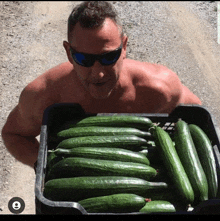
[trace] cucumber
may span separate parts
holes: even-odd
[[[54,165],[62,159],[64,158],[60,155],[59,157],[54,151],[50,151],[49,149],[48,153],[47,162],[47,171],[49,171],[53,166]]]
[[[145,131],[141,131],[141,130],[135,128],[131,128],[111,127],[106,127],[90,126],[88,127],[75,127],[60,131],[57,135],[57,137],[66,139],[67,138],[75,137],[94,136],[108,136],[127,135],[135,135],[139,137],[144,137],[142,138],[148,139],[152,137],[150,133]]]
[[[134,135],[128,136],[123,135],[120,135],[116,136],[93,136],[81,137],[71,138],[64,140],[58,144],[57,148],[61,148],[68,149],[78,147],[114,147],[128,149],[133,150],[138,147],[140,147],[147,144],[147,141],[143,138],[138,137]]]
[[[208,137],[202,129],[196,125],[190,123],[189,127],[191,135],[197,151],[200,161],[208,181],[208,192],[209,198],[215,198],[217,194],[218,186],[218,182],[216,166],[215,159],[212,146],[210,141]]]
[[[168,175],[181,196],[182,196],[182,200],[186,203],[192,203],[194,200],[194,193],[191,184],[185,171],[178,155],[174,147],[173,142],[168,133],[160,127],[156,127],[151,129],[154,131],[155,140],[157,147],[158,148],[165,166],[169,173]]]
[[[186,172],[192,186],[194,192],[195,198],[195,203],[200,202],[206,200],[208,200],[208,185],[207,181],[206,176],[202,167],[196,150],[189,130],[188,126],[186,122],[182,120],[179,120],[176,124],[175,126],[174,137],[176,145],[175,146],[180,159]]]
[[[148,149],[144,149],[137,152],[147,157],[149,156],[149,150]]]
[[[56,201],[72,201],[77,202],[84,199],[93,197],[102,196],[120,193],[131,193],[139,195],[144,197],[147,193],[153,190],[158,190],[165,189],[169,186],[163,182],[150,182],[139,178],[118,176],[99,176],[95,177],[89,176],[90,177],[85,177],[63,178],[50,180],[45,183],[43,195],[48,199]]]
[[[147,165],[138,163],[126,162],[107,160],[94,159],[75,157],[71,157],[69,158],[65,158],[60,161],[52,167],[48,174],[47,178],[50,179],[62,178],[82,176],[120,176],[135,177],[144,179],[149,180],[157,174],[157,171],[153,168]]]
[[[163,212],[161,213],[172,212],[176,212],[175,206],[171,203],[167,201],[155,200],[156,201],[151,201],[146,203],[144,207],[139,210],[139,212],[150,213],[159,213]]]
[[[168,188],[164,189],[163,189],[160,191],[154,191],[154,190],[149,193],[145,194],[144,197],[146,198],[146,202],[147,200],[150,201],[167,201],[174,205],[177,212],[178,211],[187,211],[188,207],[191,204],[187,204],[183,201],[181,199],[179,196],[178,190],[176,189],[174,185],[168,183]],[[155,182],[161,182],[159,181],[152,181]],[[163,182],[166,182],[164,179]]]
[[[130,127],[140,129],[144,129],[146,132],[150,127],[154,126],[153,125],[152,121],[148,118],[140,116],[128,115],[120,115],[116,114],[114,115],[108,116],[104,116],[98,115],[100,116],[95,116],[87,117],[77,122],[75,126],[86,127],[91,126],[95,126],[114,127]]]
[[[85,210],[89,213],[121,213],[138,212],[145,204],[146,203],[144,198],[135,194],[128,194],[124,193],[122,194],[114,194],[106,196],[94,197],[82,200],[78,202],[81,206],[83,206]]]
[[[77,147],[79,148],[65,149],[58,149],[54,150],[54,152],[57,156],[68,157],[80,157],[96,159],[110,160],[126,162],[133,162],[140,163],[148,165],[150,165],[150,162],[147,157],[140,153],[124,149],[118,148],[111,148],[91,147]]]

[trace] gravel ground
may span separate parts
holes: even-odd
[[[188,87],[202,100],[203,104],[213,115],[218,125],[220,125],[220,116],[219,112],[220,106],[219,92],[220,86],[220,72],[218,67],[220,66],[220,47],[217,43],[217,2],[204,1],[182,2],[172,2],[112,1],[122,19],[125,30],[129,38],[128,45],[128,52],[127,56],[132,59],[162,64],[168,67],[177,73],[183,83]],[[65,52],[62,45],[62,41],[66,39],[66,29],[67,19],[72,9],[78,2],[68,2],[2,1],[0,4],[2,26],[0,34],[2,43],[1,46],[1,60],[0,67],[1,71],[0,92],[1,99],[0,106],[1,110],[0,121],[0,129],[3,127],[8,115],[17,103],[22,89],[30,82],[48,69],[67,60]],[[21,196],[25,201],[26,207],[23,213],[32,214],[35,212],[34,203],[34,183],[35,175],[32,169],[16,161],[7,151],[0,138],[0,195],[0,214],[10,213],[7,209],[7,203],[9,199],[15,196]]]

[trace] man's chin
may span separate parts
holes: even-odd
[[[93,86],[95,85],[90,85],[90,87],[88,89],[89,92],[92,97],[96,99],[105,99],[109,98],[109,97],[112,93],[112,92],[114,89],[114,87],[105,88],[103,88],[109,86],[107,85],[103,85],[99,87]]]
[[[94,93],[96,94],[92,93],[91,92],[91,96],[96,99],[101,99],[99,100],[104,99],[110,98],[108,97],[110,96],[112,91],[108,92],[110,93],[102,93],[98,94]]]

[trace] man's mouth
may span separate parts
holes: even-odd
[[[99,82],[97,83],[92,83],[96,86],[102,86],[107,82]]]

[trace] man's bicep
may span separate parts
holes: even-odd
[[[184,104],[195,104],[202,105],[202,103],[200,99],[192,92],[184,85],[182,85],[182,95],[180,100],[179,103]]]
[[[5,124],[4,129],[3,127],[3,132],[6,133],[14,134],[24,136],[29,136],[36,137],[40,132],[40,128],[41,126],[37,120],[31,117],[31,114],[29,113],[21,112],[24,114],[21,114],[19,103],[12,111],[9,115]]]
[[[161,95],[163,99],[160,99],[164,102],[161,102],[161,107],[160,112],[163,112],[170,113],[174,110],[177,105],[181,103],[185,103],[186,100],[185,87],[181,82],[178,76],[171,70],[165,67],[162,67],[160,71],[159,78],[158,76],[159,81],[158,85],[160,86]]]
[[[38,119],[37,120],[35,109],[35,105],[37,101],[35,97],[31,91],[26,87],[21,93],[19,100],[19,102],[16,107],[12,110],[7,119],[6,123],[4,127],[4,132],[15,134],[23,136],[37,136],[40,132],[41,121],[40,123]]]
[[[176,106],[180,104],[201,104],[201,102],[199,98],[192,92],[191,92],[189,88],[188,88],[184,85],[182,83],[178,76],[174,73],[171,73],[170,78],[169,85],[171,95],[173,104]]]

